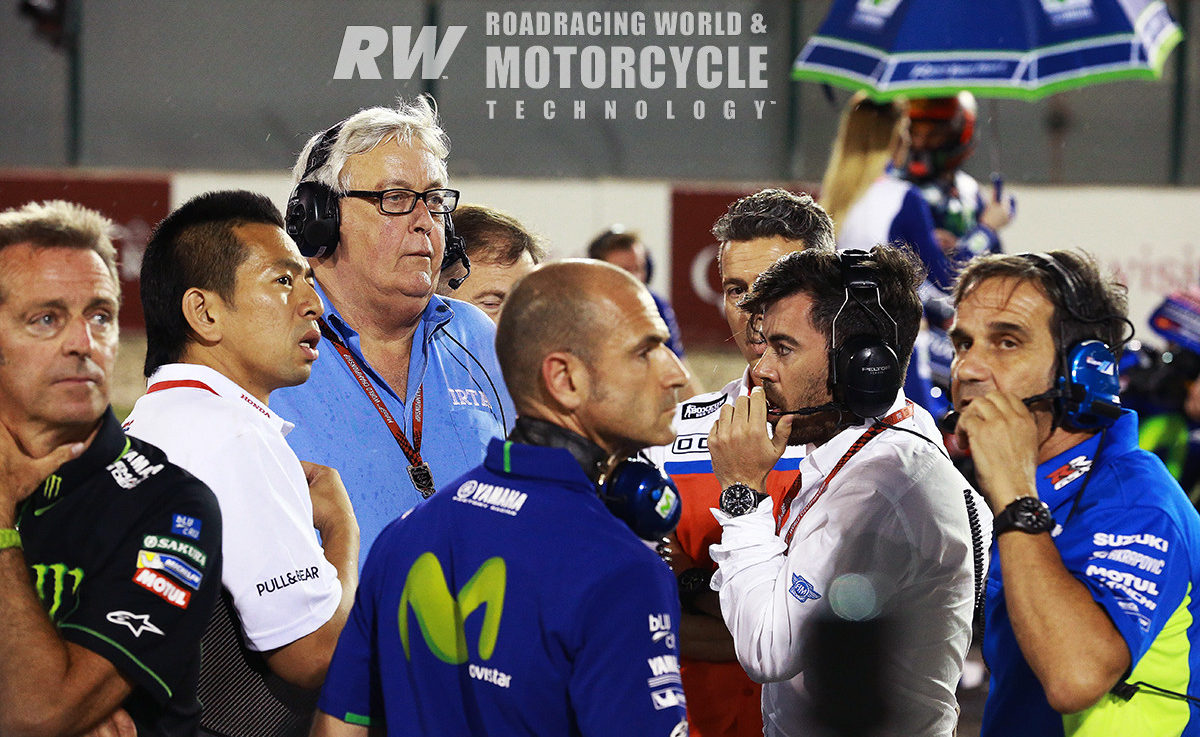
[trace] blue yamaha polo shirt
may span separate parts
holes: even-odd
[[[494,346],[495,326],[480,309],[461,301],[433,296],[421,316],[413,339],[406,396],[395,393],[362,356],[358,333],[348,326],[318,285],[326,311],[324,317],[365,371],[380,397],[409,440],[413,440],[411,410],[419,387],[423,387],[424,416],[420,454],[430,467],[438,489],[482,462],[489,440],[505,436],[516,415],[499,367]],[[286,437],[299,459],[337,468],[348,491],[360,529],[361,561],[384,526],[422,500],[408,473],[409,462],[371,400],[334,347],[323,340],[309,380],[298,386],[276,390],[270,397],[270,409],[297,425]]]
[[[680,608],[674,577],[660,558],[607,510],[573,456],[568,451],[493,440],[484,464],[440,491],[382,532],[365,565],[352,612],[338,644],[319,703],[321,710],[351,725],[386,725],[388,735],[474,736],[479,735],[685,735],[685,703],[678,669],[677,632]]]
[[[1058,526],[1051,534],[1067,569],[1088,588],[1096,602],[1106,611],[1130,649],[1132,670],[1126,679],[1200,697],[1200,648],[1192,646],[1200,633],[1194,584],[1200,580],[1200,517],[1157,457],[1137,447],[1137,414],[1126,410],[1113,426],[1037,467],[1037,493],[1051,509]],[[1043,688],[1020,652],[1007,612],[1000,560],[993,546],[987,589],[986,620],[983,654],[992,674],[981,736],[1021,736],[1200,735],[1200,707],[1143,689],[1126,700],[1110,693],[1089,709],[1064,716],[1049,707]]]

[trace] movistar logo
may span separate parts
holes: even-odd
[[[468,655],[464,621],[480,606],[485,606],[477,653],[482,660],[490,659],[495,649],[504,601],[506,585],[506,564],[501,557],[492,557],[485,561],[455,597],[451,593],[440,562],[431,551],[419,556],[409,571],[401,595],[398,614],[399,632],[406,658],[411,660],[408,611],[411,607],[426,643],[434,655],[446,663],[457,665],[466,662]]]
[[[84,578],[83,570],[77,567],[68,569],[65,564],[58,563],[49,565],[43,564],[35,564],[31,566],[35,576],[34,586],[39,598],[47,609],[47,614],[54,623],[59,621],[58,616],[61,612],[64,619],[75,609],[74,605],[67,612],[62,612],[65,595],[73,598]]]

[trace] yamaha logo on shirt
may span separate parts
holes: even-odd
[[[164,468],[164,464],[153,464],[144,456],[134,450],[129,450],[125,455],[108,465],[106,469],[118,485],[125,489],[130,489],[134,488],[146,479],[158,473]]]
[[[514,516],[520,511],[527,499],[527,494],[510,488],[484,483],[472,479],[463,483],[457,490],[454,497],[455,501],[466,503],[492,511]]]

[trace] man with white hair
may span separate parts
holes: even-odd
[[[493,323],[475,306],[434,295],[442,267],[465,260],[449,219],[460,194],[447,186],[448,139],[428,98],[418,98],[390,108],[366,108],[309,140],[292,172],[296,185],[286,210],[287,229],[311,263],[326,312],[321,320],[322,338],[332,345],[321,351],[308,382],[273,394],[273,408],[298,422],[287,441],[301,458],[338,469],[348,491],[361,529],[361,551],[366,552],[385,524],[483,460],[489,438],[504,436],[515,415],[496,360]]]

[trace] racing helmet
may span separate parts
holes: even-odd
[[[906,166],[906,178],[915,181],[928,181],[959,168],[974,150],[974,136],[978,107],[974,95],[965,90],[952,97],[926,98],[909,100],[908,115],[911,123],[928,122],[942,127],[946,134],[941,144],[934,148],[924,147],[918,149],[915,138]]]

